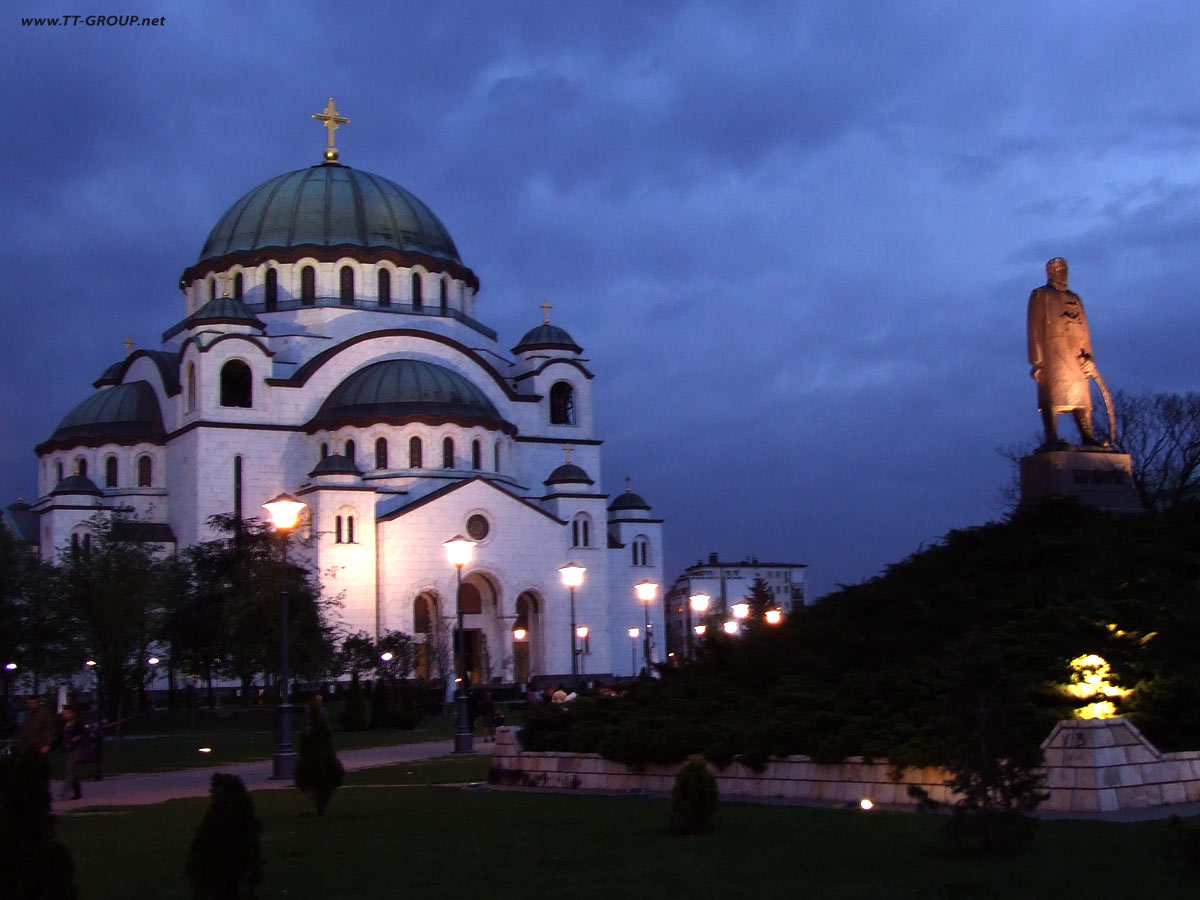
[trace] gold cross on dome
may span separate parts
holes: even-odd
[[[573,448],[570,444],[564,445],[564,449],[566,456],[566,462],[568,465],[571,461],[571,453]]]
[[[548,302],[544,300],[540,307],[542,309],[544,317],[543,324],[549,324],[550,321],[549,316],[549,310],[553,307]]]
[[[626,486],[625,489],[627,493],[631,492],[631,477],[627,475],[625,477]]]
[[[320,113],[312,114],[312,118],[322,122],[327,131],[328,137],[327,147],[324,153],[324,157],[327,162],[336,162],[340,156],[335,144],[334,133],[341,124],[349,124],[351,120],[340,115],[335,106],[334,99],[330,97],[326,108]]]
[[[134,342],[131,337],[127,337],[123,342],[126,351],[126,355],[129,356],[131,352]]]

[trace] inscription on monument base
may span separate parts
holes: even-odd
[[[1110,511],[1139,511],[1141,507],[1133,482],[1131,456],[1125,454],[1082,448],[1038,451],[1020,460],[1021,503],[1030,502],[1046,496],[1059,495],[1074,497],[1087,504]]]

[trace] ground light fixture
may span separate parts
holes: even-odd
[[[288,593],[285,586],[281,591],[281,645],[280,702],[277,708],[278,725],[276,750],[272,760],[272,780],[290,780],[294,776],[296,756],[292,741],[292,708],[290,703],[288,642],[289,634]],[[282,564],[285,574],[287,569],[288,542],[290,534],[306,504],[291,495],[284,493],[263,504],[275,528],[282,536]]]
[[[454,741],[454,753],[473,753],[473,737],[471,729],[466,682],[464,618],[462,603],[462,571],[464,566],[472,560],[475,544],[473,540],[458,534],[443,543],[448,562],[456,569],[456,609],[457,613],[456,660],[456,681],[455,698],[457,723]]]
[[[15,662],[10,662],[5,664],[5,669],[8,671],[13,671],[17,670],[18,666]]]
[[[570,629],[572,676],[574,681],[578,681],[578,654],[576,641],[575,592],[576,588],[582,585],[586,568],[571,562],[559,569],[563,585],[568,588],[570,601]]]
[[[389,651],[387,651],[380,655],[380,659],[385,663],[390,662],[395,656]]]

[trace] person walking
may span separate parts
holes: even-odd
[[[38,696],[32,695],[27,698],[26,714],[18,734],[17,743],[21,749],[39,752],[42,756],[48,754],[54,738],[55,727],[53,715],[42,706]]]
[[[79,764],[84,761],[87,754],[90,737],[87,730],[79,720],[73,707],[69,705],[62,709],[62,723],[61,746],[65,755],[65,764],[63,785],[60,797],[64,800],[70,799],[77,800],[81,799],[81,784],[79,774]],[[71,793],[68,797],[68,789]]]

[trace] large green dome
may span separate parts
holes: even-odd
[[[156,394],[148,382],[139,380],[98,391],[79,404],[64,417],[51,437],[37,448],[37,453],[77,446],[99,446],[106,443],[129,444],[141,442],[161,443],[166,434]]]
[[[424,203],[400,185],[377,175],[332,162],[276,176],[250,191],[233,204],[212,229],[200,253],[199,263],[235,255],[251,255],[266,249],[318,248],[325,249],[348,247],[378,251],[391,250],[406,254],[419,254],[462,265],[455,244],[441,222]]]
[[[514,434],[515,428],[501,417],[494,405],[482,390],[460,374],[437,364],[414,359],[393,359],[373,363],[351,374],[333,390],[306,428],[310,433],[319,430],[332,430],[349,425],[365,425],[379,423],[399,424],[416,421],[432,424],[449,421],[468,427],[477,425]]]

